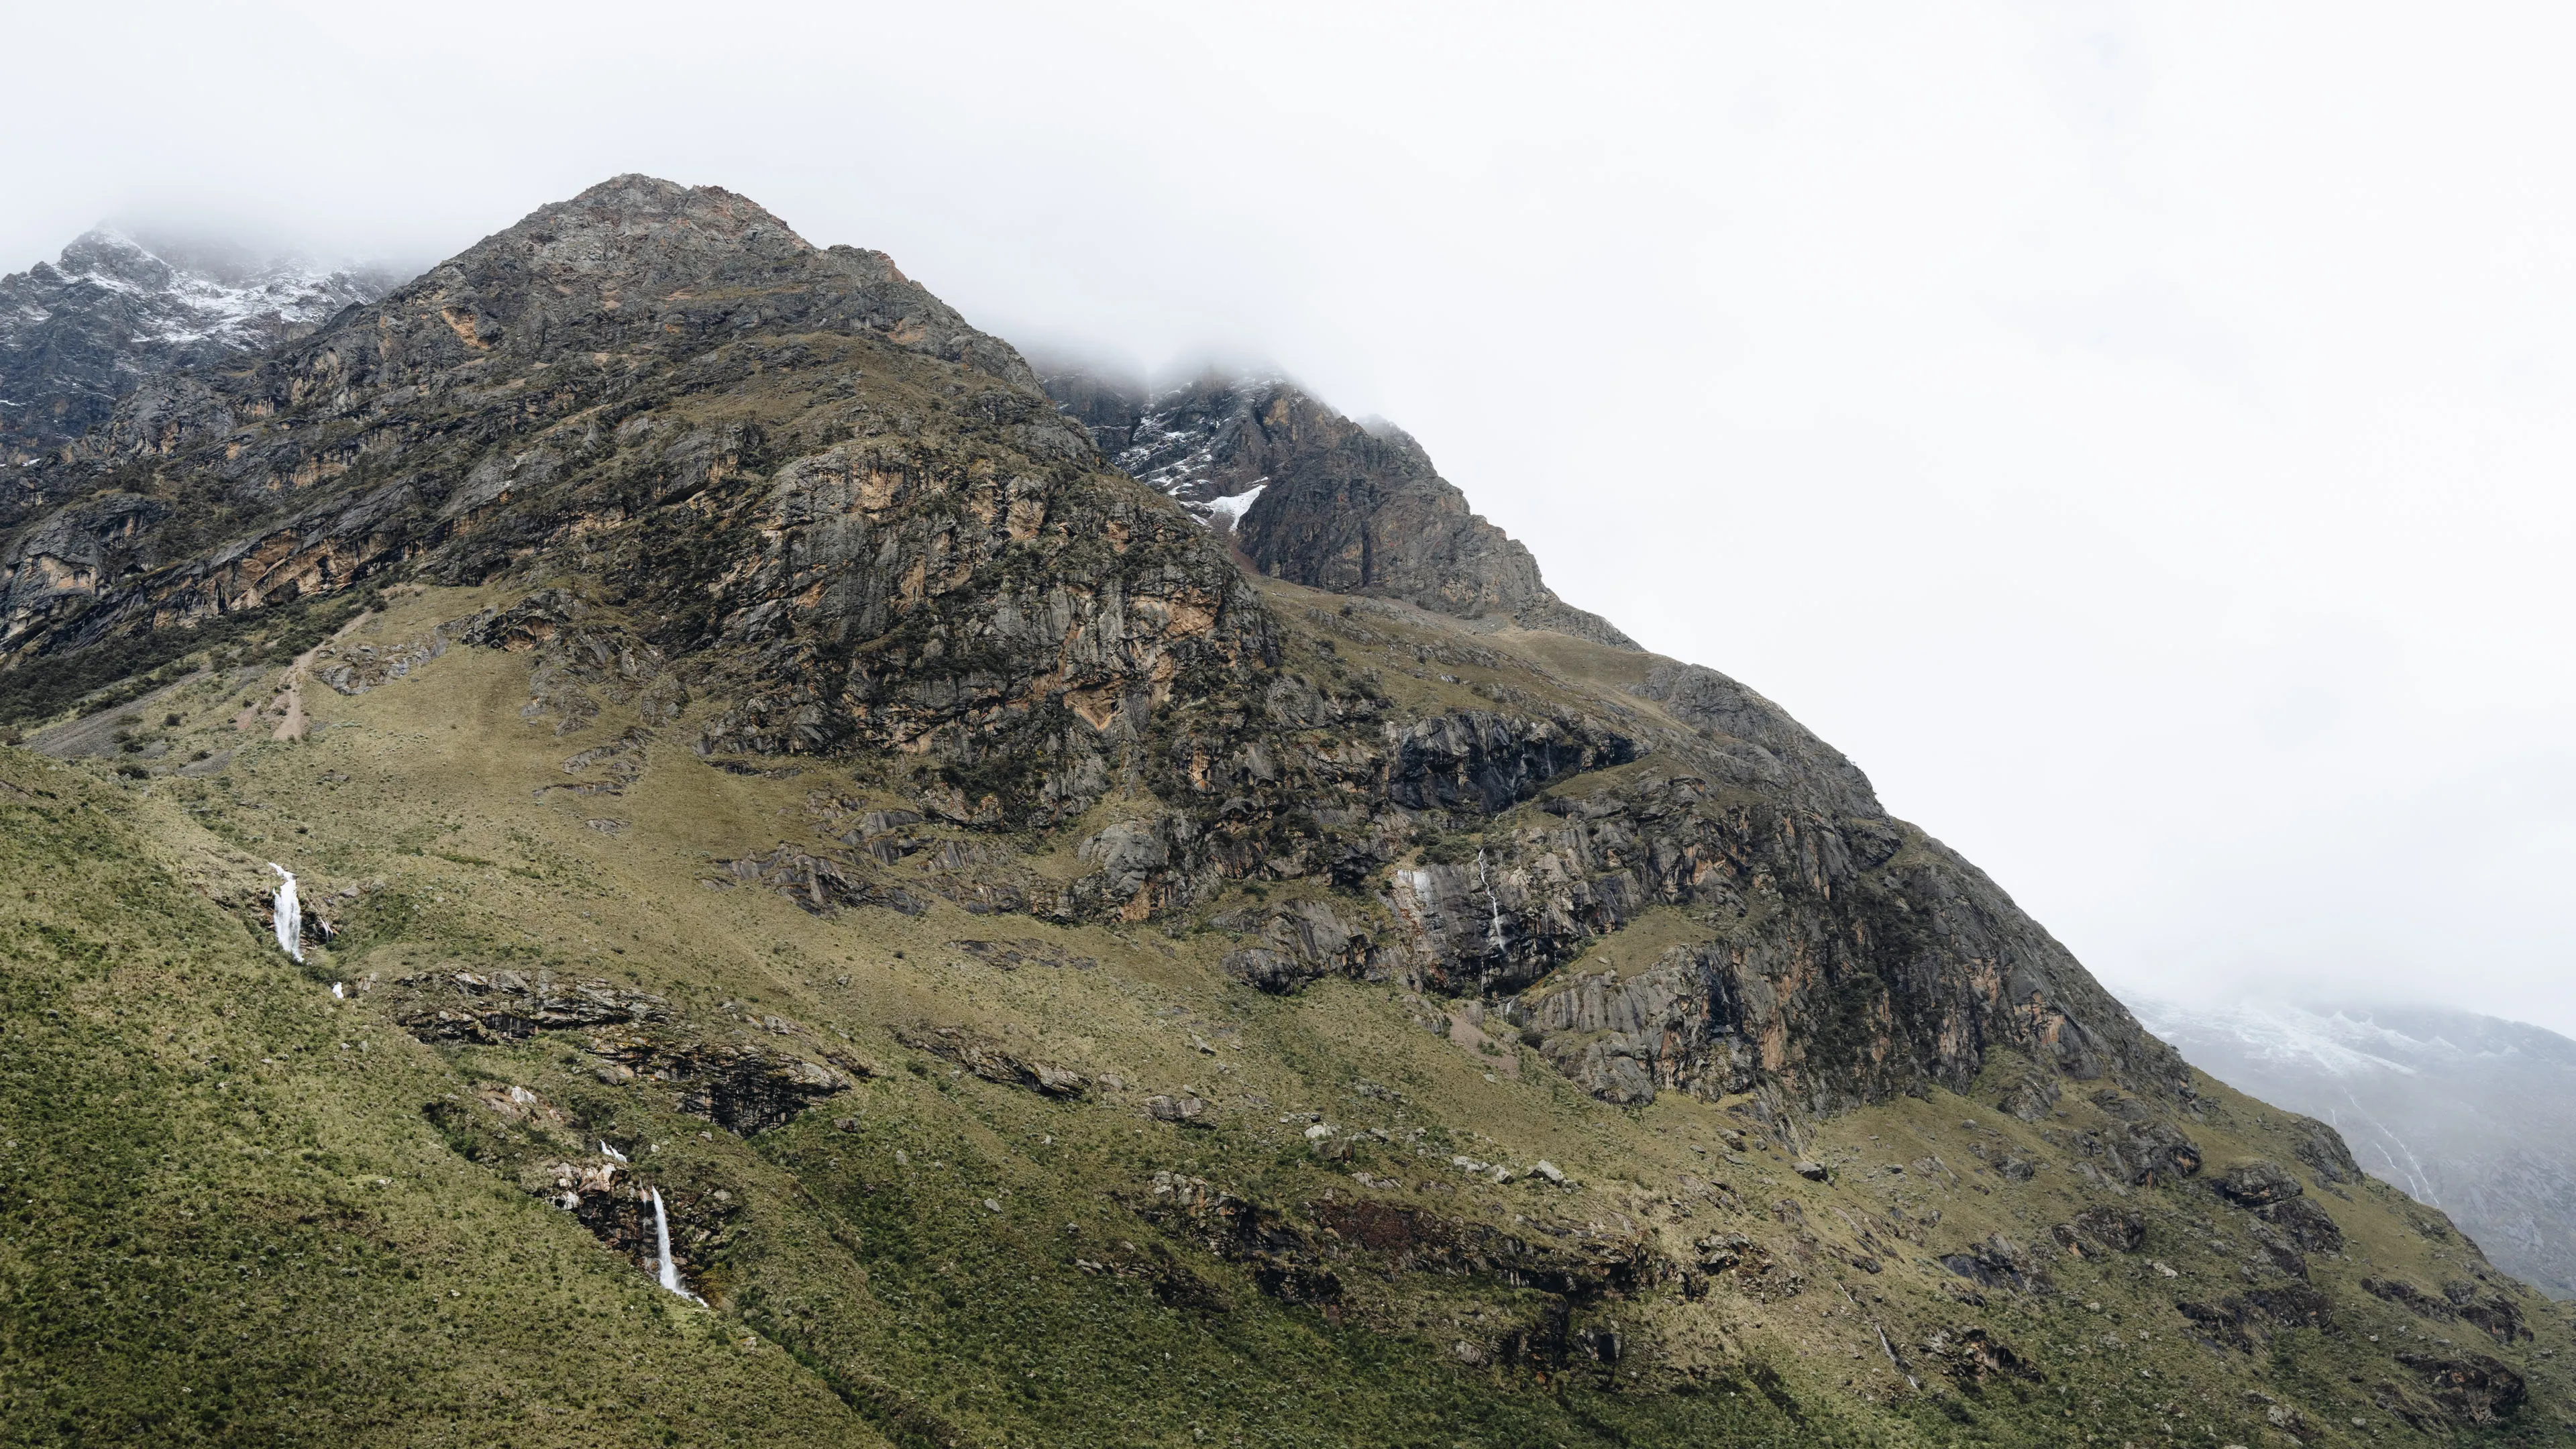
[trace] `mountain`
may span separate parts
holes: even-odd
[[[2444,1207],[2507,1270],[2563,1300],[2576,1292],[2576,1084],[2576,1041],[2519,1022],[2429,1007],[2316,1010],[2271,1001],[2192,1009],[2162,1002],[2139,1002],[2143,1021],[2195,1065],[2267,1101],[2326,1120],[2342,1131],[2362,1168],[2429,1205]]]
[[[1399,433],[1355,425],[1278,381],[1209,385],[1195,412],[1056,385],[873,251],[813,245],[743,196],[627,175],[535,212],[381,298],[232,364],[152,378],[96,429],[8,478],[0,707],[24,746],[0,753],[11,970],[0,981],[0,1421],[55,1442],[1394,1444],[2301,1442],[2553,1442],[2568,1425],[2567,1311],[2492,1268],[2444,1215],[2360,1174],[2336,1133],[2194,1073],[1980,871],[1881,806],[1862,771],[1759,693],[1576,617]],[[1195,501],[1129,475],[1095,441],[1121,426],[1126,450],[1205,428]],[[1231,530],[1186,509],[1262,487]]]
[[[1045,367],[1041,385],[1124,473],[1181,501],[1195,515],[1233,528],[1248,561],[1264,575],[1337,592],[1402,599],[1443,615],[1561,632],[1631,650],[1634,642],[1597,615],[1568,606],[1545,586],[1530,551],[1469,509],[1462,491],[1439,476],[1421,445],[1391,423],[1356,424],[1277,375],[1216,373],[1158,392],[1092,365]]]
[[[56,262],[0,278],[0,464],[20,464],[105,420],[118,400],[149,374],[217,365],[308,332],[341,309],[380,298],[392,280],[376,267],[323,267],[296,257],[252,257],[236,248],[138,239],[103,225],[72,241]]]

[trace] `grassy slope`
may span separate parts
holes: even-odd
[[[569,1443],[751,1439],[1039,1444],[2062,1443],[2073,1437],[2285,1444],[2247,1390],[2299,1398],[2320,1444],[2408,1439],[2368,1398],[2400,1333],[2469,1339],[2530,1375],[2534,1401],[2505,1440],[2552,1443],[2567,1404],[2565,1312],[2526,1296],[2540,1341],[2503,1349],[2462,1325],[2428,1326],[2351,1289],[2367,1273],[2436,1285],[2459,1270],[2385,1188],[2322,1198],[2353,1242],[2313,1274],[2343,1304],[2334,1333],[2285,1332],[2251,1356],[2191,1342],[2172,1303],[2241,1289],[2242,1219],[2196,1187],[2128,1195],[2151,1219],[2146,1248],[2099,1263],[2053,1256],[2047,1227],[2100,1200],[2042,1133],[2099,1125],[2079,1092],[2035,1127],[1948,1093],[1835,1118],[1807,1146],[1836,1176],[1810,1184],[1759,1146],[1729,1162],[1722,1105],[1669,1096],[1633,1112],[1593,1103],[1506,1039],[1483,1054],[1421,1028],[1437,1014],[1389,987],[1334,981],[1281,1001],[1226,981],[1223,934],[868,909],[816,918],[761,888],[709,886],[720,861],[818,841],[818,800],[903,802],[828,764],[768,777],[719,772],[667,742],[623,795],[567,795],[561,760],[621,728],[610,717],[568,738],[523,718],[525,657],[455,649],[408,681],[350,699],[308,688],[309,741],[274,743],[231,727],[243,693],[206,686],[151,703],[175,758],[230,747],[223,776],[136,786],[10,754],[9,824],[5,1212],[0,1214],[0,1421],[17,1442],[187,1439]],[[1190,1173],[1291,1215],[1362,1196],[1538,1239],[1549,1226],[1689,1258],[1699,1236],[1743,1232],[1800,1275],[1795,1296],[1649,1294],[1577,1305],[1574,1322],[1652,1349],[1551,1374],[1462,1358],[1543,1321],[1547,1299],[1485,1278],[1385,1273],[1366,1253],[1339,1263],[1345,1298],[1332,1313],[1267,1297],[1247,1273],[1140,1217],[1156,1171]],[[847,1040],[888,1069],[846,1097],[747,1142],[676,1112],[653,1083],[605,1084],[574,1034],[503,1046],[422,1046],[389,1022],[394,979],[429,969],[510,969],[607,978],[662,993],[707,1036],[758,1043],[767,1015]],[[518,1184],[522,1168],[602,1135],[631,1146],[636,1176],[710,1209],[709,1311],[686,1306]],[[1483,706],[1479,683],[1579,699],[1586,677],[1633,657],[1550,644],[1552,670],[1414,661],[1406,647],[1508,649],[1381,609],[1342,626],[1317,595],[1273,590],[1309,637],[1332,629],[1407,702]],[[897,1044],[895,1026],[957,1024],[1126,1086],[1068,1105],[986,1082]],[[292,863],[348,932],[299,971],[245,921],[266,858]],[[2053,1290],[1968,1304],[1935,1259],[1997,1231],[2049,1255]],[[1981,1325],[2039,1364],[2041,1376],[1961,1392],[1918,1347],[1937,1329]],[[2291,1152],[2263,1108],[2211,1084],[2212,1120],[2193,1132],[2213,1167]],[[404,599],[352,639],[399,643],[481,601],[445,590]],[[996,971],[950,943],[1026,937],[1102,964]],[[1524,1167],[1546,1157],[1582,1185],[1496,1184],[1447,1166],[1453,1152]],[[1217,1105],[1212,1130],[1151,1121],[1142,1099],[1189,1089]],[[509,1121],[483,1104],[500,1085],[531,1090],[565,1127]],[[1309,1111],[1357,1138],[1347,1163],[1319,1159],[1302,1137]],[[1890,1205],[1939,1223],[1908,1244],[1883,1231]],[[2019,1185],[1979,1167],[1982,1152],[2043,1165]],[[1932,1391],[1911,1393],[1879,1344],[1881,1327]],[[1044,874],[1074,870],[1062,840],[1025,860]],[[1612,941],[1585,968],[1649,954],[1647,941]],[[1659,912],[1630,934],[1685,932]],[[1948,1172],[1888,1171],[1935,1154]],[[420,1109],[454,1099],[443,1133]]]
[[[8,943],[1,1045],[0,1435],[24,1443],[731,1443],[761,1434],[800,1443],[867,1443],[856,1416],[777,1350],[657,1292],[567,1220],[450,1152],[418,1109],[455,1086],[446,1064],[345,1003],[172,876],[131,802],[73,772],[10,750],[0,765],[0,928]]]

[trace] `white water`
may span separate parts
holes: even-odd
[[[656,1216],[657,1245],[659,1256],[658,1278],[660,1286],[677,1295],[694,1298],[683,1285],[672,1256],[666,1210],[658,1188],[650,1189]]]
[[[1480,847],[1477,858],[1476,881],[1486,894],[1489,907],[1489,929],[1487,942],[1488,950],[1499,955],[1506,947],[1506,935],[1497,897],[1487,878],[1485,851]]]
[[[272,861],[269,867],[280,876],[282,882],[274,897],[274,918],[276,938],[282,950],[300,965],[304,960],[300,945],[301,915],[295,876]]]
[[[331,989],[334,999],[345,999],[345,983],[334,981]]]
[[[612,1146],[601,1140],[600,1147],[602,1154],[613,1162],[622,1165],[628,1163],[628,1158]]]

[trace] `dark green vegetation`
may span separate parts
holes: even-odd
[[[1975,868],[1884,810],[1852,764],[1733,680],[1519,617],[1554,597],[1514,572],[1515,614],[1369,572],[1353,598],[1239,573],[1217,541],[1047,408],[1024,364],[867,253],[814,251],[740,198],[625,178],[534,216],[409,286],[233,373],[179,380],[16,486],[6,656],[12,672],[126,657],[135,668],[0,763],[8,856],[0,1425],[13,1442],[1638,1445],[2563,1442],[2568,1312],[2502,1277],[2441,1218],[2358,1176],[2334,1133],[2193,1075]],[[266,938],[270,859],[300,873],[312,923],[301,968]],[[1444,580],[1526,562],[1448,504]],[[1367,488],[1334,486],[1332,545],[1380,561]],[[691,1299],[655,1287],[657,1200]],[[261,659],[209,643],[257,619]]]

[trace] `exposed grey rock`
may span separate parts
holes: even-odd
[[[1513,1015],[1544,1057],[1570,1078],[1607,1102],[1636,1103],[1651,1100],[1658,1090],[1681,1089],[1711,1096],[1750,1089],[1757,1079],[1758,1054],[1742,1034],[1744,1018],[1720,952],[1674,947],[1650,968],[1630,974],[1564,972],[1514,1003]]]
[[[1946,1269],[1983,1287],[2029,1291],[2047,1286],[2050,1280],[2031,1255],[2011,1239],[1995,1233],[1964,1250],[1945,1255],[1939,1260]]]
[[[1550,629],[1632,650],[1635,643],[1600,617],[1567,605],[1545,586],[1530,551],[1469,509],[1463,493],[1438,475],[1418,442],[1390,424],[1353,422],[1276,375],[1208,374],[1157,394],[1093,365],[1060,361],[1044,368],[1045,389],[1127,473],[1237,535],[1246,554],[1265,574],[1336,592],[1399,598],[1442,614]]]
[[[1051,1098],[1078,1098],[1086,1095],[1090,1084],[1080,1072],[1030,1057],[985,1035],[957,1027],[899,1029],[894,1035],[906,1046],[955,1063],[980,1078],[1002,1085],[1029,1089]]]
[[[2285,1233],[2301,1250],[2309,1252],[2337,1252],[2344,1246],[2344,1236],[2330,1213],[2313,1199],[2302,1196],[2281,1201],[2259,1208],[2258,1217]]]
[[[1148,1097],[1146,1105],[1148,1115],[1156,1120],[1187,1126],[1213,1125],[1207,1102],[1197,1096],[1185,1093],[1178,1096],[1159,1094]]]
[[[1343,974],[1366,979],[1380,956],[1370,935],[1323,901],[1301,900],[1271,908],[1238,910],[1211,919],[1212,926],[1253,938],[1253,943],[1228,952],[1221,967],[1229,975],[1273,994],[1291,994],[1325,975]]]
[[[2258,1208],[2282,1202],[2300,1195],[2305,1189],[2295,1176],[2277,1163],[2257,1160],[2230,1167],[2212,1183],[2215,1189],[2231,1202],[2243,1207]]]
[[[2057,1225],[2051,1232],[2059,1244],[2081,1255],[2134,1252],[2144,1245],[2146,1234],[2145,1217],[2137,1210],[2101,1205],[2086,1209],[2069,1222]]]
[[[420,1040],[496,1041],[522,1039],[543,1031],[581,1029],[667,1020],[671,1005],[663,998],[601,980],[532,982],[526,974],[509,969],[486,972],[456,971],[403,977],[395,981],[394,1021]]]
[[[1776,704],[1728,677],[1701,666],[1658,660],[1634,692],[1663,705],[1673,715],[1728,741],[1735,756],[1756,772],[1806,794],[1822,814],[1867,818],[1882,814],[1869,779],[1841,753],[1805,729]],[[1875,867],[1900,848],[1902,836],[1894,831],[1864,833],[1848,826],[1845,833],[1864,867]]]
[[[2484,1354],[2448,1355],[2400,1353],[2399,1362],[2414,1371],[2426,1392],[2455,1420],[2474,1425],[2491,1424],[2513,1415],[2528,1399],[2528,1388],[2522,1376],[2508,1365]]]

